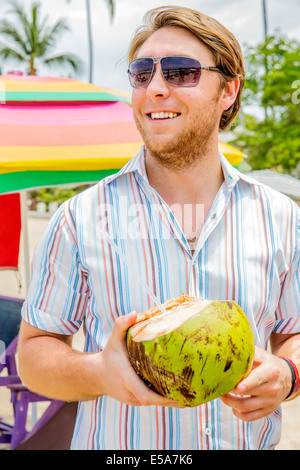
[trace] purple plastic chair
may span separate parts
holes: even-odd
[[[76,412],[77,404],[66,404],[62,401],[52,400],[30,391],[22,383],[18,375],[16,362],[17,336],[21,315],[22,300],[5,297],[0,296],[0,344],[2,347],[0,350],[0,386],[6,387],[10,392],[10,400],[13,406],[14,424],[9,424],[0,418],[0,443],[10,444],[10,449],[14,450],[19,448],[26,447],[31,450],[30,443],[35,442],[36,448],[40,448],[39,439],[33,439],[49,422],[52,426],[48,426],[48,433],[54,429],[51,433],[57,434],[56,441],[52,441],[51,446],[67,448],[70,442]],[[31,431],[27,431],[26,425],[29,403],[44,402],[49,400],[49,405],[40,418],[35,424]],[[55,429],[55,417],[63,408],[65,409],[65,420],[68,425],[68,430],[59,440],[59,434],[64,431],[61,429]],[[42,445],[47,449],[47,441]],[[47,439],[50,445],[51,440],[48,435]],[[60,419],[64,418],[60,414]]]

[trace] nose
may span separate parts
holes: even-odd
[[[155,63],[155,67],[153,75],[151,80],[148,86],[147,87],[146,93],[148,97],[152,99],[159,98],[166,98],[170,95],[170,91],[169,87],[162,74],[161,67],[159,63]]]

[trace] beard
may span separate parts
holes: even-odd
[[[202,159],[208,154],[210,149],[215,141],[215,137],[218,133],[220,119],[217,106],[218,100],[217,98],[205,112],[198,112],[193,118],[191,122],[178,133],[175,137],[159,142],[152,138],[143,127],[135,113],[134,114],[136,124],[145,144],[147,151],[151,153],[152,157],[164,167],[175,170],[181,170],[190,167],[195,163]]]

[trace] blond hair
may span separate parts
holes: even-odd
[[[130,63],[136,56],[140,48],[149,37],[160,28],[173,26],[184,28],[193,33],[210,51],[217,67],[221,69],[220,77],[221,87],[225,87],[226,83],[238,77],[240,81],[239,91],[235,101],[222,115],[220,120],[219,129],[224,130],[228,128],[240,110],[241,106],[241,96],[245,81],[245,73],[243,56],[240,45],[234,35],[225,27],[215,19],[204,14],[186,7],[174,6],[162,6],[148,11],[143,18],[143,24],[137,28],[130,45],[128,53],[128,59]]]

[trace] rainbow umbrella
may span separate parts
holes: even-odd
[[[59,78],[6,75],[0,78],[0,193],[18,191],[26,189],[72,183],[94,182],[120,169],[139,149],[143,141],[136,127],[133,117],[129,94],[99,87],[69,79]]]
[[[219,149],[221,152],[234,167],[238,168],[244,156],[243,152],[235,148],[229,144],[219,140]]]
[[[141,136],[136,128],[130,103],[130,94],[114,90],[107,89],[70,79],[46,77],[6,75],[0,77],[0,194],[28,189],[72,183],[83,183],[94,182],[117,171],[137,153],[143,142]],[[242,153],[220,141],[220,149],[233,165],[238,166],[243,157]]]
[[[142,143],[142,139],[135,126],[130,103],[130,95],[119,91],[102,88],[70,79],[32,76],[5,75],[0,77],[0,194],[21,192],[22,232],[22,241],[24,248],[25,287],[28,288],[30,277],[30,263],[28,245],[26,190],[41,187],[53,186],[61,184],[94,182],[116,171],[136,154]]]

